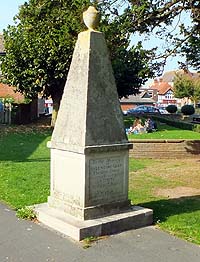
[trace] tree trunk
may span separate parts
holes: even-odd
[[[51,126],[54,127],[56,122],[58,112],[60,104],[61,97],[57,97],[59,96],[55,97],[52,97],[53,103],[53,109],[51,122]]]

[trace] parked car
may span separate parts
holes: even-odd
[[[169,112],[164,108],[166,107],[159,107],[158,109],[161,115],[162,114],[169,114]]]
[[[142,106],[138,106],[134,108],[130,109],[127,111],[127,115],[138,114],[143,114],[147,113],[150,114],[148,113],[156,114],[160,114],[159,109],[155,107],[151,106],[147,106],[141,105]]]
[[[121,112],[124,114],[122,115],[127,116],[127,111],[125,110]]]

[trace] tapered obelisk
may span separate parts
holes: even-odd
[[[72,60],[57,119],[50,146],[51,150],[51,192],[47,203],[36,207],[39,220],[51,227],[77,240],[90,236],[96,236],[115,233],[120,231],[152,224],[152,210],[131,206],[128,195],[129,149],[133,146],[128,141],[124,130],[123,117],[120,106],[116,87],[108,52],[103,34],[95,30],[100,16],[94,7],[89,7],[84,14],[84,21],[89,30],[79,34]]]

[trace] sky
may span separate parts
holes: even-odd
[[[18,12],[18,7],[26,1],[22,0],[1,0],[0,17],[0,32],[2,32],[8,25],[9,24],[13,24],[13,18]]]
[[[1,0],[0,17],[0,32],[3,32],[3,29],[6,29],[9,24],[11,25],[14,24],[13,19],[13,18],[18,12],[19,6],[22,4],[24,4],[25,0]],[[172,57],[168,58],[167,63],[164,69],[164,72],[172,70],[178,69],[178,61],[185,61],[179,56],[177,57]],[[144,42],[144,47],[147,48],[151,48],[158,44],[158,40],[153,37],[152,36],[151,40],[145,43]],[[161,41],[160,44],[161,45],[162,45]],[[139,40],[139,39],[140,38],[136,39]]]

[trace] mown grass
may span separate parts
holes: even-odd
[[[50,133],[42,133],[33,132],[29,133],[9,133],[0,137],[0,200],[15,208],[19,208],[30,204],[45,202],[49,194],[50,168],[50,156],[49,151],[46,147],[47,140],[50,140]]]
[[[154,215],[154,223],[162,229],[188,241],[198,244],[200,244],[200,195],[181,197],[178,193],[176,198],[170,198],[167,196],[157,195],[157,191],[161,189],[173,189],[175,193],[179,187],[191,187],[191,185],[200,190],[200,163],[195,160],[171,160],[167,161],[163,160],[140,160],[130,159],[129,197],[132,201],[132,203],[153,209]],[[190,179],[188,176],[188,172],[183,172],[186,167],[190,172]],[[196,165],[196,168],[193,170],[190,165]],[[168,173],[168,175],[164,174]]]
[[[129,140],[136,139],[188,139],[199,140],[200,138],[200,134],[199,132],[195,132],[193,131],[180,129],[157,121],[157,126],[158,130],[155,132],[149,133],[133,134],[129,134],[128,137]],[[127,128],[130,127],[133,122],[133,117],[127,117],[129,118],[125,118],[125,125]],[[142,119],[143,123],[145,120],[146,119]]]
[[[130,167],[129,197],[132,201],[135,204],[152,208],[154,212],[154,222],[161,228],[175,235],[200,245],[200,197],[196,196],[173,199],[157,194],[158,189],[171,188],[175,189],[180,186],[186,186],[195,187],[200,189],[200,162],[190,163],[186,161],[172,160],[167,161],[163,160],[152,160],[148,159],[138,160],[130,159]],[[4,202],[16,209],[26,206],[47,201],[50,185],[50,163],[49,150],[46,146],[47,141],[50,140],[51,132],[36,132],[29,131],[27,132],[8,133],[0,136],[0,201]],[[196,170],[192,170],[196,165]],[[186,173],[186,164],[188,168]]]

